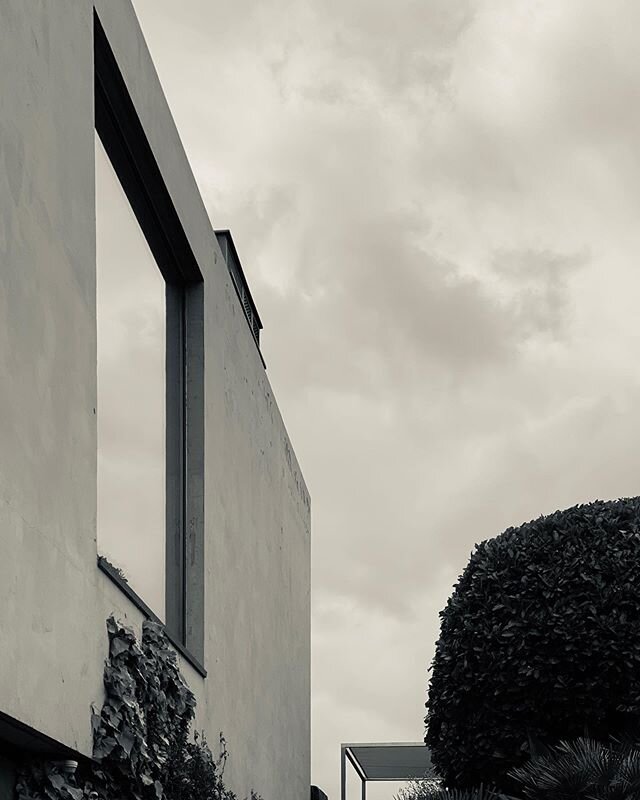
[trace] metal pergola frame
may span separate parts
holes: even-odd
[[[411,742],[397,743],[342,743],[341,748],[341,769],[340,800],[346,800],[347,788],[347,762],[349,762],[361,781],[361,800],[366,800],[366,787],[368,781],[403,781],[421,778],[425,776],[430,768],[430,751],[423,742]],[[416,769],[414,765],[396,764],[394,769],[394,764],[387,764],[384,773],[384,777],[367,775],[366,767],[358,761],[357,752],[360,749],[380,751],[381,760],[386,755],[391,763],[394,755],[401,756],[404,748],[404,755],[411,751],[415,748],[420,748],[416,752],[417,762],[424,761],[421,765],[422,769]]]

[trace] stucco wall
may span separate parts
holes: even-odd
[[[96,436],[95,293],[92,147],[92,18],[90,6],[71,0],[61,0],[54,5],[33,0],[9,0],[0,4],[0,297],[0,635],[4,644],[0,667],[0,709],[86,752],[91,742],[87,702],[99,687],[98,670],[101,631],[96,630],[95,555]]]
[[[102,700],[102,670],[106,649],[105,617],[113,611],[139,628],[142,615],[96,567],[96,347],[92,3],[84,0],[8,0],[0,4],[0,256],[0,634],[4,645],[0,668],[0,710],[85,754],[91,753],[90,703]],[[198,699],[197,723],[214,743],[222,729],[231,752],[226,777],[241,797],[253,787],[268,800],[308,798],[310,753],[309,599],[310,569],[309,497],[264,370],[229,277],[129,0],[98,0],[96,7],[205,280],[205,665],[209,676],[204,680],[184,661],[183,670]]]

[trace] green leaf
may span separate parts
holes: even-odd
[[[48,779],[52,786],[58,790],[62,789],[66,782],[63,776],[55,772],[48,775]]]
[[[135,742],[135,738],[131,731],[126,729],[121,732],[117,734],[116,738],[118,743],[123,749],[127,756],[132,752],[133,746]]]

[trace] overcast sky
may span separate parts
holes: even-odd
[[[133,0],[213,225],[231,228],[265,327],[262,340],[269,375],[313,498],[313,781],[337,798],[340,741],[421,740],[428,666],[438,631],[438,615],[475,542],[539,515],[579,502],[636,494],[640,485],[640,331],[639,210],[640,57],[637,44],[640,4],[627,0],[272,0]]]

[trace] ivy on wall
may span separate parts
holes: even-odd
[[[107,621],[109,653],[104,672],[105,701],[99,713],[92,711],[93,761],[81,764],[72,776],[57,762],[31,764],[20,776],[16,788],[18,800],[156,800],[236,800],[236,795],[224,785],[223,774],[228,754],[225,741],[221,734],[221,756],[215,759],[203,734],[189,736],[197,702],[179,670],[176,656],[159,624],[148,620],[143,625],[141,643],[130,628],[122,625],[111,616]],[[250,800],[262,800],[253,791]]]

